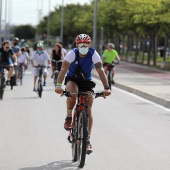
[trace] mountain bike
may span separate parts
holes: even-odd
[[[63,60],[57,60],[59,61],[54,60],[50,60],[56,63],[54,74],[54,85],[56,86],[58,76],[59,72],[59,63],[62,63]]]
[[[95,98],[104,96],[103,95],[103,93],[92,93],[83,92],[79,91],[78,93],[64,91],[63,94],[67,97],[72,97],[72,94],[76,94],[77,96],[77,100],[75,109],[72,122],[72,129],[70,129],[68,139],[69,143],[71,143],[72,151],[72,160],[76,162],[77,161],[80,168],[83,168],[85,163],[86,154],[90,154],[87,152],[86,151],[88,135],[88,107],[85,103],[85,101],[87,98],[88,97],[92,97],[94,96]]]
[[[19,63],[19,67],[18,65],[19,69],[19,75],[20,85],[22,85],[23,74],[24,70],[24,63]]]
[[[39,65],[37,66],[33,66],[39,69],[39,73],[37,85],[37,92],[39,97],[41,98],[42,96],[43,87],[42,83],[42,79],[43,69],[47,66],[43,66]]]
[[[113,83],[114,85],[114,81],[112,77],[112,70],[114,69],[115,65],[115,64],[119,64],[119,61],[115,62],[111,64],[108,64],[106,65],[107,69],[107,74],[108,84],[110,88],[111,91],[112,85]]]
[[[0,64],[1,69],[2,69],[0,73],[0,100],[4,99],[3,98],[4,91],[6,86],[5,77],[5,73],[4,69],[8,67],[8,66],[4,64]]]

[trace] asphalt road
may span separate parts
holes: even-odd
[[[170,110],[143,99],[130,93],[124,91],[114,87],[113,86],[112,95],[105,99],[101,98],[95,99],[93,107],[94,123],[91,142],[93,146],[93,153],[87,156],[84,170],[170,170]],[[22,86],[18,85],[11,91],[9,87],[6,88],[3,101],[0,101],[0,170],[75,170],[79,169],[76,164],[71,161],[71,146],[67,141],[68,132],[64,130],[63,125],[66,113],[66,109],[65,104],[66,98],[55,94],[52,79],[48,75],[47,85],[44,89],[42,98],[38,98],[38,95],[33,91],[33,78],[32,69],[29,69],[24,77]],[[97,84],[96,91],[102,90],[102,84],[95,78]]]

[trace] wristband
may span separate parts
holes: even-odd
[[[62,84],[61,83],[57,83],[56,86],[62,86]]]
[[[109,90],[111,88],[109,86],[105,86],[104,88],[105,90]]]

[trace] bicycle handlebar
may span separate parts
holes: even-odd
[[[54,60],[50,60],[57,63],[63,62],[63,60],[57,60],[59,61]]]
[[[80,96],[80,95],[84,96],[88,96],[91,95],[95,96],[95,98],[99,97],[103,97],[103,92],[93,92],[95,93],[91,92],[83,92],[81,91],[77,92],[73,92],[63,91],[63,95],[65,95],[67,97],[72,97],[72,94],[76,94]]]

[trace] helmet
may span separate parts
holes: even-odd
[[[89,35],[85,34],[79,34],[76,38],[76,44],[85,43],[90,43],[91,41],[91,39]]]
[[[14,39],[13,37],[13,41],[19,41],[19,38],[15,37]]]
[[[42,43],[38,43],[37,46],[39,48],[44,48],[44,45]]]
[[[112,48],[113,49],[114,48],[114,44],[112,43],[108,43],[107,46],[107,48]]]

